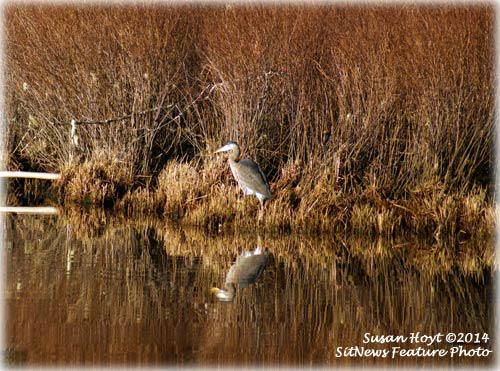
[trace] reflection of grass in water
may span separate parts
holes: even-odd
[[[260,238],[257,233],[251,229],[241,232],[211,233],[199,228],[166,223],[161,218],[129,219],[119,215],[113,215],[102,212],[83,212],[77,213],[73,211],[64,215],[59,223],[67,223],[78,240],[86,241],[97,238],[128,225],[139,230],[147,230],[163,243],[166,250],[169,254],[181,256],[202,257],[208,262],[212,259],[217,262],[223,259],[228,263],[244,250],[252,250],[259,244],[275,255],[283,256],[292,261],[299,259],[311,260],[320,265],[329,257],[335,257],[342,249],[348,249],[350,255],[359,256],[368,266],[373,258],[390,260],[404,251],[407,263],[431,274],[445,274],[458,268],[465,275],[481,271],[486,267],[490,268],[495,266],[495,254],[493,242],[489,238],[471,240],[463,242],[453,240],[429,238],[421,239],[412,235],[389,237],[343,233],[314,235],[273,233],[263,231]]]
[[[30,310],[16,310],[16,316],[33,327],[12,324],[6,333],[9,340],[14,334],[23,347],[29,346],[33,328],[39,333],[71,331],[71,335],[49,337],[27,354],[28,362],[48,355],[69,363],[81,362],[81,357],[91,360],[105,359],[114,362],[198,362],[202,364],[271,362],[336,364],[350,361],[335,359],[333,350],[336,346],[359,345],[364,332],[391,334],[401,333],[402,329],[427,333],[451,331],[488,331],[489,303],[484,294],[494,260],[486,258],[494,250],[492,245],[448,245],[442,241],[430,245],[414,240],[369,239],[348,235],[310,236],[261,234],[261,246],[272,253],[273,261],[256,285],[241,291],[232,305],[218,305],[210,295],[208,288],[223,281],[228,268],[241,251],[254,249],[259,239],[253,234],[233,234],[209,235],[195,228],[181,228],[152,220],[129,221],[103,214],[87,214],[85,220],[81,215],[44,218],[25,216],[10,216],[15,260],[9,266],[7,296],[14,293],[19,282],[23,294],[12,305],[26,305]],[[38,241],[28,256],[23,257],[22,244]],[[69,250],[73,250],[71,268],[67,264]],[[100,335],[89,338],[89,332]],[[42,310],[44,315],[31,315]],[[397,360],[404,363],[414,360]]]
[[[359,235],[342,234],[313,236],[264,233],[259,240],[253,232],[238,233],[208,234],[200,229],[165,223],[159,219],[130,219],[101,212],[83,212],[77,213],[69,213],[60,218],[54,217],[14,216],[8,217],[12,226],[26,243],[30,244],[30,251],[35,250],[44,240],[56,238],[49,231],[61,231],[61,225],[83,246],[91,247],[94,242],[104,240],[111,241],[116,233],[121,233],[125,230],[131,231],[137,229],[143,238],[149,237],[160,240],[168,255],[191,257],[203,257],[204,262],[208,264],[213,260],[216,266],[223,260],[227,266],[240,253],[245,250],[253,250],[258,243],[276,256],[281,256],[292,262],[297,260],[310,261],[326,267],[332,258],[336,258],[344,251],[349,251],[349,255],[356,256],[368,267],[374,259],[388,262],[405,252],[405,262],[418,270],[432,275],[439,274],[447,274],[457,269],[465,275],[474,274],[495,266],[495,257],[494,244],[489,240],[477,240],[461,243],[442,240],[421,240],[412,236],[399,237],[392,239],[364,237]],[[63,239],[65,234],[60,234],[56,239]]]
[[[15,348],[7,348],[2,352],[2,356],[4,361],[6,365],[13,366],[21,366],[26,362],[27,358],[27,352],[23,350],[19,350]]]

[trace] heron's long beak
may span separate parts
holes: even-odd
[[[218,292],[222,290],[218,289],[220,288],[212,287],[210,290],[211,293],[214,294],[218,293]]]
[[[226,144],[215,151],[214,154],[216,153],[225,152],[230,150],[234,148],[234,145],[232,144]]]

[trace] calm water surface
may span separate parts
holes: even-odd
[[[491,364],[495,355],[484,357],[450,356],[451,348],[462,344],[448,344],[444,341],[429,346],[409,342],[411,332],[430,335],[465,332],[481,334],[481,343],[464,345],[465,350],[478,348],[493,349],[492,271],[483,266],[485,246],[428,246],[402,241],[367,240],[346,236],[327,236],[315,237],[241,234],[237,235],[210,236],[198,230],[182,229],[146,221],[133,223],[95,218],[76,222],[48,216],[7,216],[5,250],[7,280],[5,287],[6,318],[5,355],[9,364],[32,365],[110,365],[123,366],[187,365],[192,366],[251,365],[330,366],[391,364],[396,365],[434,365]],[[233,301],[221,302],[211,291],[212,287],[224,288],[226,275],[242,251],[253,251],[259,245],[268,256],[267,264],[254,284],[237,285]],[[355,357],[352,348],[391,350],[396,346],[409,349],[444,349],[448,354],[442,357]],[[375,335],[401,335],[409,337],[406,342],[383,344],[363,344],[365,332]],[[482,339],[483,333],[490,336],[489,342]]]

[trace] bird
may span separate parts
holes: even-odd
[[[221,289],[214,287],[210,290],[220,301],[227,302],[232,302],[236,294],[237,287],[244,288],[256,282],[262,273],[266,266],[268,261],[268,253],[263,251],[259,246],[253,251],[246,251],[242,253],[228,271],[225,281],[225,289]]]
[[[271,200],[272,196],[268,182],[266,177],[257,163],[250,159],[239,159],[240,153],[240,147],[235,141],[228,141],[221,147],[214,152],[215,153],[226,152],[231,151],[228,160],[232,173],[244,195],[250,195],[254,194],[259,200],[262,210],[265,200]]]

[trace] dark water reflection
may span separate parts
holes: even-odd
[[[7,222],[6,260],[7,264],[5,349],[8,362],[29,365],[278,365],[363,365],[381,364],[404,365],[437,364],[449,365],[492,363],[493,357],[442,357],[412,358],[336,357],[338,347],[364,346],[368,348],[389,349],[393,346],[416,348],[413,344],[363,344],[363,335],[367,332],[378,335],[409,335],[412,331],[430,335],[453,332],[493,333],[492,274],[486,263],[492,248],[488,246],[421,246],[415,243],[371,241],[333,237],[311,238],[300,236],[261,236],[260,244],[269,254],[267,265],[255,284],[240,288],[230,303],[220,303],[209,289],[223,283],[230,268],[242,251],[254,251],[259,237],[252,235],[210,237],[198,231],[187,231],[148,222],[130,224],[119,221],[107,224],[97,222],[92,226],[64,221],[56,217],[8,216]],[[428,348],[450,350],[450,345],[442,343]],[[491,341],[465,348],[481,347],[492,349]]]

